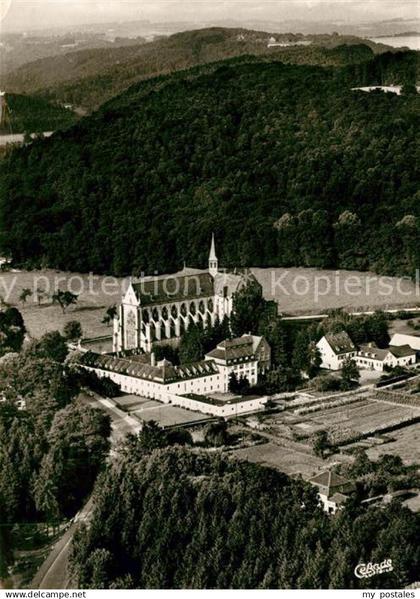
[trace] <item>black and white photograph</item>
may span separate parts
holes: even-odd
[[[420,591],[420,0],[0,0],[0,599],[96,599],[110,592],[122,599],[157,592],[162,599],[181,591],[220,599],[222,592],[276,592],[278,599],[296,597],[382,599],[416,599]]]

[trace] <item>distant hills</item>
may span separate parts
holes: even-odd
[[[416,76],[415,52],[382,55],[341,67],[285,64],[268,57],[242,56],[137,83],[70,128],[10,153],[0,164],[0,251],[12,254],[16,264],[116,274],[177,270],[184,262],[205,266],[210,232],[215,231],[219,243],[221,264],[225,266],[300,266],[359,269],[413,275],[420,261],[420,221],[417,166],[419,118],[419,97],[411,92],[404,95],[350,91],[352,87],[392,77],[408,83]],[[321,50],[346,56],[350,49]],[[350,50],[363,55],[370,50],[357,47]],[[201,56],[202,42],[198,39],[195,51]]]
[[[229,29],[219,27],[179,33],[145,44],[81,50],[41,59],[24,65],[2,78],[2,84],[5,89],[18,93],[35,93],[60,102],[72,104],[90,111],[138,81],[155,76],[242,55],[266,56],[268,60],[277,59],[289,64],[307,64],[329,66],[341,66],[370,60],[374,54],[384,52],[388,47],[352,36],[287,34],[274,34],[237,28]],[[268,47],[269,40],[290,45]],[[293,46],[305,42],[310,46]]]

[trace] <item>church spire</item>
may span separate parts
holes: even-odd
[[[218,260],[216,255],[214,234],[213,232],[212,236],[210,252],[209,257],[209,273],[213,276],[215,276],[218,272]]]

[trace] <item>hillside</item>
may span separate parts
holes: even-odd
[[[0,134],[53,131],[59,128],[68,126],[72,124],[76,121],[76,116],[72,111],[48,101],[41,97],[18,94],[6,94],[7,104],[6,117],[2,126],[0,126]]]
[[[126,274],[135,271],[166,271],[178,268],[184,261],[197,265],[206,263],[209,235],[215,230],[224,266],[273,265],[369,269],[379,272],[412,274],[419,263],[419,209],[417,161],[418,96],[354,92],[350,88],[360,82],[354,70],[268,63],[255,58],[246,65],[241,58],[221,63],[210,72],[200,68],[138,84],[68,130],[11,153],[0,167],[1,251],[12,253],[16,264],[42,264],[64,269]]]
[[[381,573],[381,589],[401,588],[417,578],[419,563],[417,540],[420,530],[420,517],[396,503],[383,509],[374,506],[364,511],[349,504],[343,513],[331,519],[317,507],[316,491],[301,480],[294,480],[273,469],[225,457],[227,453],[173,448],[145,450],[140,441],[133,438],[128,441],[115,460],[110,460],[94,491],[94,504],[89,526],[79,528],[71,548],[70,571],[79,588],[135,589],[266,589],[377,588],[377,577],[359,581],[353,574],[361,554],[366,562],[387,556],[398,565],[393,573]]]
[[[134,83],[153,76],[170,73],[174,71],[246,54],[267,56],[271,60],[276,57],[286,63],[337,66],[370,60],[375,52],[383,52],[387,47],[351,36],[304,36],[300,34],[276,34],[240,29],[211,28],[180,33],[149,43],[123,47],[90,49],[46,58],[24,65],[3,78],[3,86],[11,91],[30,93],[40,93],[57,100],[91,110],[127,88]],[[276,43],[311,44],[307,46],[267,47],[270,38]]]

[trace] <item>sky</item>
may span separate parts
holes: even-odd
[[[83,24],[144,19],[157,22],[180,21],[198,22],[203,21],[211,22],[226,19],[234,19],[238,21],[273,19],[277,21],[294,19],[312,21],[340,21],[355,23],[386,20],[396,18],[410,19],[420,17],[420,0],[0,0],[1,30],[6,31],[43,28]]]

